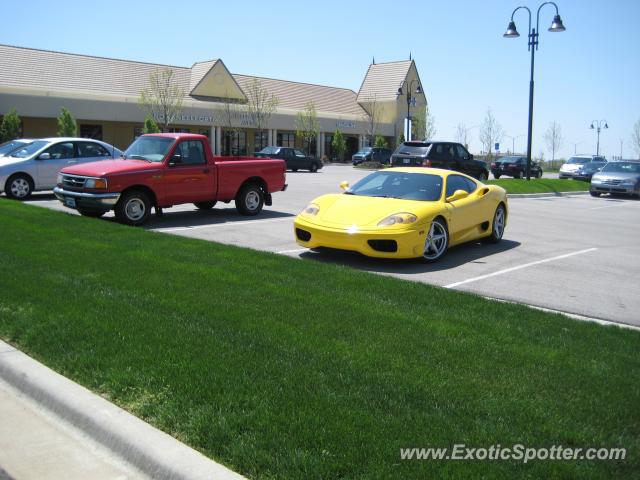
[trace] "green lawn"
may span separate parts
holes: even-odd
[[[542,193],[574,192],[579,191],[589,191],[589,183],[570,179],[565,180],[544,178],[540,179],[531,179],[531,180],[521,179],[507,179],[489,180],[485,183],[498,185],[506,189],[509,194]]]
[[[637,478],[640,467],[640,332],[581,322],[519,306],[486,300],[475,296],[326,264],[161,234],[0,200],[0,336],[39,360],[235,470],[255,479],[548,478]],[[530,446],[627,447],[625,461],[540,461],[524,464],[507,461],[400,461],[400,447],[450,447],[458,442],[477,447],[519,444]]]

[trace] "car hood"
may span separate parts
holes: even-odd
[[[602,181],[609,180],[624,180],[631,179],[636,180],[640,179],[640,175],[637,173],[615,172],[599,172],[594,174],[592,178],[594,180],[598,180]]]
[[[84,176],[89,176],[102,177],[116,174],[129,173],[141,171],[156,170],[162,167],[162,163],[136,160],[117,159],[119,160],[109,160],[86,163],[67,167],[61,170],[62,173]]]
[[[583,167],[585,165],[583,164],[575,163],[577,164],[563,164],[560,169],[560,171],[569,172],[574,172]]]
[[[376,228],[378,223],[385,218],[393,214],[407,212],[418,216],[418,222],[409,225],[414,226],[424,222],[424,218],[428,220],[438,212],[441,206],[440,202],[432,202],[387,198],[371,197],[358,195],[338,194],[330,194],[317,198],[312,202],[319,206],[319,213],[314,217],[304,217],[306,221],[331,227],[340,228],[357,226],[363,228]],[[406,228],[403,224],[394,228]]]
[[[4,166],[12,165],[14,164],[23,162],[30,159],[32,157],[22,158],[10,157],[0,156],[0,168]]]

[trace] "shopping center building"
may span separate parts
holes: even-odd
[[[142,131],[145,114],[139,103],[140,92],[149,86],[150,75],[168,68],[172,70],[177,85],[184,94],[181,114],[171,123],[171,131],[207,134],[215,154],[250,154],[262,145],[302,146],[302,140],[296,137],[296,117],[310,102],[314,104],[320,131],[310,148],[312,155],[333,157],[332,140],[337,129],[347,140],[347,157],[370,141],[373,115],[376,135],[384,136],[391,147],[404,130],[404,122],[407,115],[407,92],[411,85],[410,114],[417,112],[426,105],[426,99],[414,60],[370,64],[358,93],[348,89],[230,73],[221,59],[198,62],[189,67],[181,67],[0,45],[0,116],[15,107],[22,122],[22,136],[31,138],[55,136],[61,107],[68,108],[77,120],[79,136],[101,139],[123,149]],[[261,137],[250,116],[241,114],[243,104],[247,104],[247,94],[257,78],[262,88],[278,99],[277,109],[268,120]],[[229,125],[228,104],[237,112],[236,125]]]

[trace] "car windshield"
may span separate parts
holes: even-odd
[[[368,148],[364,148],[360,150],[355,154],[357,155],[365,155],[371,152],[373,148],[369,147]]]
[[[605,165],[601,171],[608,173],[631,173],[640,174],[640,162],[610,162]]]
[[[420,155],[425,155],[430,147],[431,143],[419,142],[406,142],[401,145],[395,150],[394,154]]]
[[[566,163],[571,164],[584,164],[589,162],[590,161],[588,158],[580,157],[570,157],[567,161]]]
[[[443,179],[440,175],[417,173],[410,173],[394,171],[387,171],[383,172],[375,172],[360,180],[344,193],[349,194],[373,197],[396,198],[424,201],[436,201],[440,199],[442,191]]]
[[[587,164],[585,164],[582,168],[583,170],[594,171],[602,168],[602,167],[607,164],[603,162],[591,162]]]
[[[279,153],[280,149],[280,147],[274,146],[269,146],[264,148],[258,153],[269,154],[275,154]]]
[[[28,144],[22,147],[19,147],[10,154],[11,157],[20,158],[26,158],[32,155],[40,150],[46,146],[50,144],[50,141],[39,140]]]
[[[151,162],[162,162],[168,151],[175,140],[173,138],[149,136],[141,136],[130,145],[124,153],[124,158],[131,159],[145,160]]]
[[[498,158],[497,163],[515,163],[521,158],[519,157],[503,157],[499,159]]]
[[[17,140],[11,140],[0,145],[0,155],[6,155],[20,147],[23,146],[27,145],[29,142]]]

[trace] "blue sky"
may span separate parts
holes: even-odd
[[[436,124],[438,139],[455,139],[455,126],[461,121],[470,127],[481,123],[489,107],[508,135],[524,135],[516,140],[516,150],[524,150],[526,141],[530,58],[526,46],[527,14],[520,10],[515,19],[521,38],[508,40],[502,37],[513,9],[522,3],[535,11],[541,2],[496,0],[406,1],[326,1],[315,3],[295,1],[177,2],[116,1],[104,2],[27,0],[1,3],[4,20],[0,35],[0,43],[36,48],[186,66],[211,58],[221,58],[232,72],[358,89],[373,56],[379,62],[407,59],[411,51],[418,68]],[[637,30],[640,19],[640,0],[560,0],[556,2],[567,30],[563,34],[546,32],[555,12],[551,5],[542,9],[540,44],[536,56],[533,154],[551,158],[542,136],[552,120],[561,124],[565,142],[559,156],[572,155],[576,142],[578,153],[595,153],[596,133],[588,128],[593,119],[607,119],[610,128],[601,133],[601,152],[609,156],[620,155],[620,139],[624,158],[632,157],[630,134],[634,122],[640,118],[640,50]],[[478,128],[470,130],[472,151],[479,151]],[[502,150],[512,141],[504,137]]]

